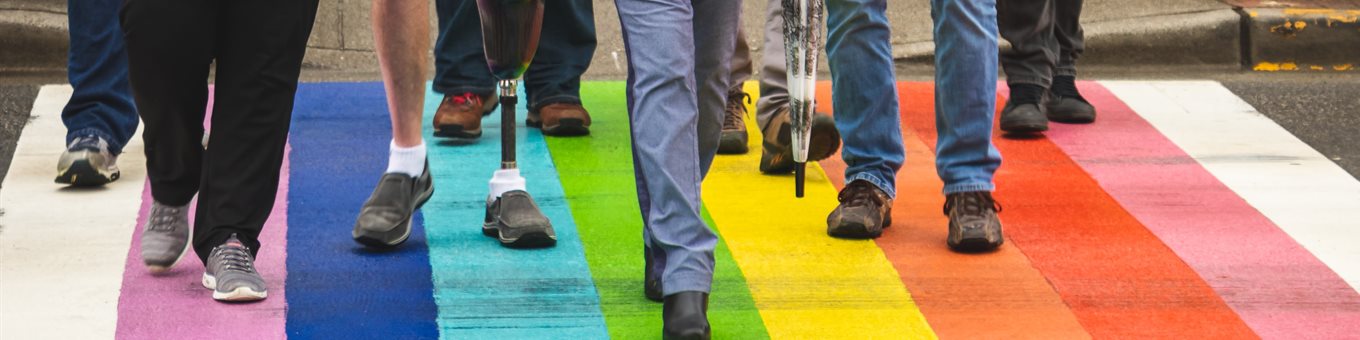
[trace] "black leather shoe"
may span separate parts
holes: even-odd
[[[522,190],[513,190],[504,193],[493,201],[488,207],[483,229],[484,235],[496,237],[503,246],[514,248],[534,248],[555,246],[556,241],[555,232],[548,218],[544,215],[528,193]]]
[[[1092,123],[1096,118],[1096,112],[1094,107],[1083,99],[1079,97],[1069,97],[1054,95],[1050,99],[1046,104],[1046,113],[1049,120],[1062,123],[1068,123],[1079,124]]]
[[[352,234],[355,241],[366,246],[378,248],[389,248],[399,245],[409,238],[411,231],[411,220],[414,212],[430,199],[434,189],[427,161],[422,175],[418,177],[397,173],[388,173],[383,175],[370,197],[364,204],[357,218]]]
[[[661,285],[661,275],[664,268],[664,258],[654,258],[652,249],[644,246],[645,270],[644,293],[647,299],[657,302],[663,302],[663,291]]]
[[[665,297],[663,309],[663,340],[708,340],[711,336],[711,330],[706,315],[708,303],[708,293],[694,291],[687,291],[673,294]]]

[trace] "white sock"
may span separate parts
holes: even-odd
[[[409,175],[413,177],[417,177],[423,174],[426,158],[426,147],[424,143],[416,146],[403,148],[398,146],[393,140],[390,145],[389,164],[386,173],[400,173]]]

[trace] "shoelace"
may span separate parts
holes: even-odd
[[[97,151],[100,150],[100,140],[98,136],[94,135],[87,135],[75,138],[68,147],[68,149],[85,149]]]
[[[862,181],[853,181],[846,189],[841,191],[838,196],[838,201],[843,203],[848,206],[862,205],[871,202],[879,205],[874,192],[875,188],[869,183]]]
[[[246,247],[242,246],[233,246],[223,245],[217,247],[214,251],[220,254],[219,264],[223,271],[234,271],[246,273],[252,273],[255,271],[253,267],[252,260]]]
[[[178,218],[179,208],[160,206],[153,207],[151,222],[146,229],[156,231],[172,231],[175,220]]]
[[[472,93],[465,93],[460,95],[452,97],[451,99],[455,105],[480,105],[481,99],[476,95]]]
[[[981,191],[979,192],[968,192],[959,194],[954,198],[947,201],[942,212],[947,216],[955,205],[960,205],[963,214],[970,215],[981,215],[984,209],[990,208],[998,213],[1002,211],[1001,205],[991,196],[990,192]]]
[[[748,93],[742,92],[734,92],[729,94],[727,110],[727,114],[724,121],[724,126],[733,126],[742,123],[742,118],[743,111],[738,109],[745,103],[748,104],[751,102],[751,97]]]

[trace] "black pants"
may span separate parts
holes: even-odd
[[[998,0],[997,5],[1000,35],[1012,45],[1011,49],[1001,51],[1000,60],[1009,84],[1031,84],[1050,87],[1053,76],[1076,76],[1075,63],[1084,50],[1083,32],[1079,21],[1083,0]]]
[[[273,207],[301,64],[319,0],[125,0],[121,20],[127,44],[131,86],[145,129],[143,133],[148,173],[154,199],[164,205],[185,205],[198,193],[193,246],[200,259],[205,261],[212,248],[224,242],[233,233],[253,251],[259,250],[258,236]],[[215,95],[208,150],[201,146],[209,69],[216,62]]]

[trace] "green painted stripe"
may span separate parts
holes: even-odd
[[[570,207],[585,248],[585,253],[600,299],[610,337],[617,339],[655,338],[661,330],[661,304],[646,300],[643,294],[643,267],[642,226],[634,181],[624,84],[620,82],[590,82],[582,85],[582,98],[592,115],[593,123],[591,137],[561,138],[548,137],[547,141]],[[710,319],[716,338],[769,338],[742,274],[724,243],[720,241],[717,245],[715,283],[710,301]],[[713,225],[705,210],[705,218]]]

